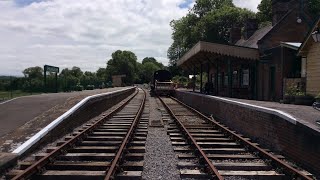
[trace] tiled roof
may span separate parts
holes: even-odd
[[[267,25],[269,26],[266,26],[258,30],[248,39],[247,40],[243,39],[238,40],[235,45],[240,46],[254,48],[258,48],[258,46],[257,42],[263,37],[272,29],[272,25]]]

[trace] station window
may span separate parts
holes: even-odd
[[[213,74],[211,74],[211,81],[213,85],[214,88],[215,86],[215,75]]]
[[[233,87],[238,87],[239,83],[238,76],[239,78],[238,71],[236,70],[234,70],[232,75],[233,79],[232,80]]]
[[[242,86],[249,86],[249,69],[243,69],[242,72],[242,82],[241,80],[242,84],[241,82]]]
[[[220,73],[218,73],[218,87],[221,88],[222,84],[222,74]]]
[[[228,85],[228,77],[227,73],[224,77],[224,86],[227,87]]]

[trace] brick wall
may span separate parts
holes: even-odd
[[[253,142],[258,142],[263,147],[279,153],[301,165],[311,172],[320,174],[320,131],[312,129],[298,122],[293,121],[284,117],[280,117],[266,110],[260,110],[257,108],[249,108],[248,106],[224,101],[216,98],[183,91],[176,91],[176,97],[183,102],[197,109],[206,114],[212,114],[215,118],[232,129],[246,136],[251,138]]]

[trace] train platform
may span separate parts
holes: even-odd
[[[242,99],[230,98],[225,98],[227,99],[235,101],[249,104],[273,109],[282,111],[291,115],[297,120],[303,124],[304,124],[312,128],[317,129],[318,129],[320,133],[320,111],[315,109],[311,106],[300,105],[286,104],[276,102],[260,101]]]
[[[230,100],[236,102],[243,103],[251,105],[263,107],[281,111],[290,115],[296,119],[296,120],[305,125],[314,129],[317,129],[320,133],[320,111],[316,109],[315,109],[311,106],[299,105],[289,104],[285,104],[277,102],[263,101],[252,100],[242,99],[223,97],[221,97],[221,98]],[[188,89],[177,89],[180,91],[192,92],[192,90]],[[205,95],[208,96],[212,96],[210,95]],[[198,92],[196,91],[196,93],[200,93]]]
[[[20,145],[32,136],[50,123],[58,117],[67,111],[76,104],[86,97],[91,95],[114,91],[122,89],[122,86],[117,88],[100,89],[92,90],[87,90],[79,92],[59,93],[42,94],[38,95],[27,96],[21,97],[4,102],[0,102],[0,152],[10,152]]]

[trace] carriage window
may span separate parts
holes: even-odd
[[[242,72],[242,85],[244,86],[248,86],[249,84],[249,69],[243,69]]]

